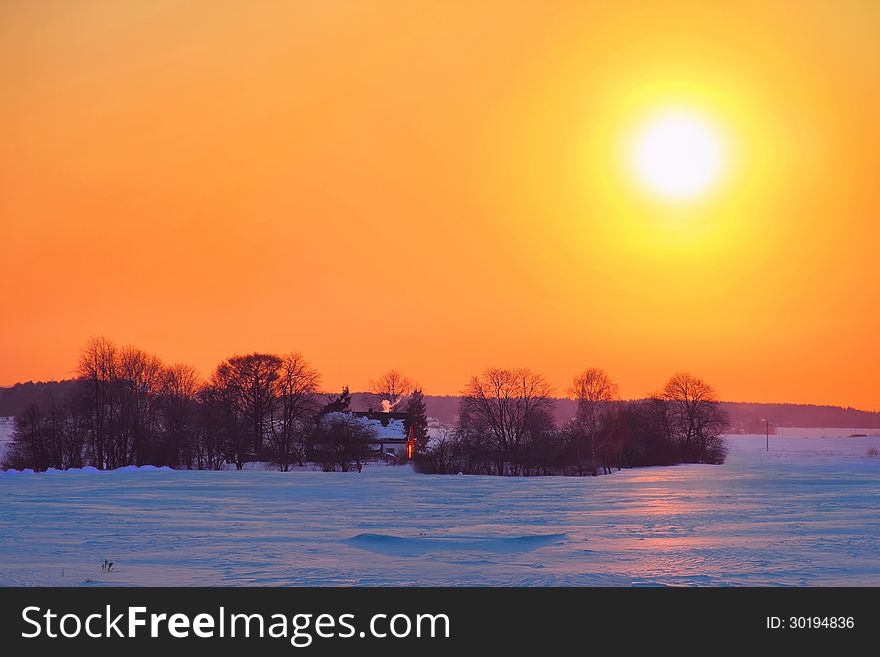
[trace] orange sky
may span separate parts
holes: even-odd
[[[259,2],[20,2],[0,3],[0,383],[71,376],[80,344],[95,334],[134,344],[209,372],[220,359],[237,352],[301,350],[323,374],[325,387],[362,389],[381,370],[397,366],[433,393],[456,393],[471,374],[488,365],[532,366],[563,391],[574,372],[590,365],[607,368],[628,398],[651,392],[673,371],[688,369],[714,383],[724,399],[832,403],[880,410],[880,53],[880,4],[872,0],[825,2]],[[693,202],[678,204],[647,195],[620,164],[622,145],[645,117],[670,105],[695,111],[716,127],[730,145],[728,171],[715,189]]]

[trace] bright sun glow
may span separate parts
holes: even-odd
[[[688,199],[708,190],[718,179],[723,163],[721,143],[716,133],[709,124],[697,116],[682,112],[670,112],[654,117],[648,121],[636,136],[632,153],[632,163],[639,179],[653,192],[668,198],[679,200]]]

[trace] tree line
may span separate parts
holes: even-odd
[[[728,420],[711,385],[687,373],[673,375],[658,392],[645,399],[626,402],[620,399],[617,385],[604,370],[594,368],[586,370],[574,378],[568,393],[577,403],[575,417],[559,426],[554,418],[552,388],[540,374],[528,369],[489,368],[469,381],[459,402],[459,416],[455,427],[430,442],[427,448],[416,455],[415,466],[420,472],[442,474],[541,475],[588,475],[630,467],[687,463],[722,463],[727,455],[723,436]]]
[[[169,466],[174,468],[219,470],[232,463],[239,470],[249,461],[273,462],[282,472],[314,460],[326,470],[349,470],[369,457],[369,445],[376,435],[369,425],[346,414],[352,397],[347,387],[334,396],[319,393],[320,375],[300,353],[276,354],[256,353],[232,356],[219,364],[208,379],[203,381],[194,368],[183,364],[166,365],[156,356],[132,346],[119,346],[111,340],[96,337],[81,350],[77,370],[77,384],[64,395],[51,395],[40,403],[31,404],[16,417],[12,443],[3,462],[7,468],[43,470],[91,466],[102,470],[131,465]],[[378,401],[384,400],[406,416],[407,430],[411,424],[417,441],[423,449],[427,441],[427,424],[423,394],[415,384],[393,369],[372,384]]]
[[[315,462],[325,470],[351,470],[376,457],[374,424],[348,413],[352,395],[347,388],[330,395],[320,393],[320,375],[300,353],[235,355],[221,362],[205,381],[190,365],[165,365],[158,357],[140,349],[96,337],[80,351],[75,386],[62,395],[51,394],[16,416],[12,444],[3,460],[6,467],[37,470],[93,467],[104,470],[130,465],[148,465],[217,470],[254,461],[274,463],[281,471]],[[386,411],[401,412],[407,432],[411,426],[416,444],[414,464],[419,472],[507,475],[588,475],[631,467],[695,462],[722,463],[726,454],[722,435],[729,421],[711,385],[687,373],[676,374],[656,393],[642,400],[621,401],[617,385],[603,369],[587,369],[574,378],[567,393],[577,404],[572,420],[558,423],[553,414],[553,389],[540,374],[529,369],[489,368],[469,380],[461,394],[456,424],[429,439],[425,398],[415,382],[392,369],[370,384],[376,401]]]

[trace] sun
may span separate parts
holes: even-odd
[[[681,111],[669,111],[651,117],[637,132],[632,144],[630,155],[632,169],[640,182],[651,192],[665,198],[678,201],[692,199],[708,192],[719,179],[724,163],[722,143],[717,130],[706,120],[697,114]]]

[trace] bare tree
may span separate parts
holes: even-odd
[[[320,376],[299,353],[290,353],[283,356],[275,385],[277,402],[277,412],[271,425],[270,440],[275,456],[282,471],[288,471],[292,460],[302,466],[306,453],[306,439],[312,431],[315,419],[320,407],[317,397]]]
[[[57,464],[53,467],[61,469],[83,467],[83,451],[88,431],[87,417],[82,406],[72,393],[59,397],[54,393],[50,393],[46,406],[46,424],[51,437],[50,441],[55,452]]]
[[[181,464],[192,467],[195,456],[194,449],[195,435],[196,409],[202,379],[193,367],[185,364],[176,364],[167,368],[164,373],[162,395],[164,418],[165,446],[163,460],[166,464]]]
[[[110,434],[113,406],[113,389],[118,371],[118,349],[113,341],[100,337],[91,339],[81,351],[77,371],[78,378],[88,383],[90,400],[90,448],[92,452],[91,460],[98,469],[109,467],[107,450]]]
[[[5,455],[4,462],[7,466],[19,469],[30,468],[41,472],[49,468],[64,469],[83,466],[83,449],[86,434],[89,428],[87,408],[76,404],[72,396],[58,399],[54,394],[50,394],[44,405],[33,403],[22,412],[15,416],[12,443]]]
[[[402,399],[410,395],[417,385],[398,370],[391,369],[384,373],[376,380],[371,383],[372,392],[381,400],[387,400],[390,404],[392,408]]]
[[[223,382],[213,377],[198,393],[197,418],[195,440],[195,458],[199,469],[221,470],[227,462],[234,463],[239,471],[242,467],[247,449],[240,419],[230,390],[222,385]]]
[[[552,421],[551,387],[541,375],[525,368],[517,369],[488,368],[480,376],[473,376],[461,394],[459,428],[463,433],[489,441],[493,449],[496,473],[500,475],[505,474],[506,464],[510,464],[514,475],[518,468],[514,458],[528,432],[536,430],[535,424],[536,420]]]
[[[683,460],[715,463],[723,462],[725,449],[721,435],[728,423],[727,415],[719,406],[719,399],[713,387],[704,381],[687,373],[678,373],[668,380],[658,397],[665,402],[667,409],[667,420],[671,437],[678,442]]]
[[[159,401],[165,377],[165,368],[159,358],[140,349],[128,346],[121,350],[119,357],[118,375],[117,412],[117,435],[114,444],[113,460],[118,465],[136,464],[141,465],[146,462],[147,452],[157,434],[157,426]]]
[[[577,437],[588,446],[593,469],[599,467],[599,454],[603,451],[604,443],[610,439],[608,420],[612,402],[619,398],[619,388],[604,369],[589,368],[576,376],[568,392],[577,403],[577,413],[574,421]]]
[[[214,387],[221,388],[233,403],[243,422],[248,438],[251,452],[257,459],[262,456],[265,440],[268,435],[275,401],[275,387],[282,362],[280,358],[273,354],[254,353],[247,355],[236,355],[221,363],[214,372],[211,382]]]
[[[88,410],[86,437],[86,459],[100,469],[114,468],[130,464],[143,464],[157,460],[161,418],[160,408],[166,373],[161,360],[156,356],[131,346],[120,348],[113,342],[104,338],[93,338],[81,351],[77,371],[78,377],[83,384]]]
[[[55,465],[47,438],[45,412],[36,404],[31,404],[24,411],[15,417],[11,444],[4,458],[4,464],[9,467],[17,469],[31,468],[37,471],[43,471]]]

